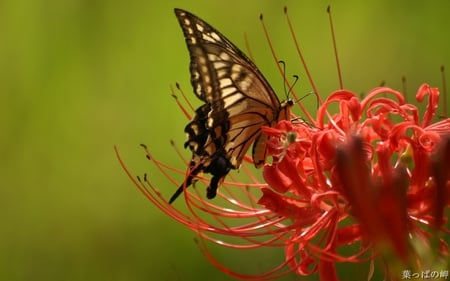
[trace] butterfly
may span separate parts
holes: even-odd
[[[281,120],[288,120],[290,116],[290,108],[294,103],[290,100],[280,103],[273,89],[253,62],[229,40],[209,24],[189,12],[179,9],[175,9],[175,13],[183,32],[190,55],[190,63],[191,83],[196,96],[205,103],[197,109],[193,118],[185,128],[187,139],[184,146],[189,147],[192,152],[188,176],[169,200],[170,204],[182,193],[184,189],[192,185],[196,176],[201,173],[208,173],[212,175],[207,191],[207,199],[215,198],[219,186],[231,169],[239,169],[242,162],[249,148],[253,143],[252,154],[254,165],[258,168],[265,164],[267,136],[261,133],[261,126],[271,126]]]

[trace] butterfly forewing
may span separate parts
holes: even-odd
[[[253,159],[257,168],[265,163],[265,155],[266,137],[261,134],[261,126],[269,126],[281,119],[289,118],[284,107],[280,103],[272,88],[251,60],[232,43],[218,31],[202,20],[188,12],[175,8],[175,12],[183,31],[190,55],[190,61],[191,83],[196,94],[205,104],[198,109],[193,119],[185,128],[188,138],[185,146],[189,146],[193,153],[191,164],[191,174],[182,186],[178,190],[189,185],[195,175],[202,171],[213,175],[208,192],[208,198],[214,197],[217,186],[231,169],[238,169],[250,145],[254,144]]]
[[[240,85],[233,85],[234,81],[244,87],[256,82],[255,88],[259,91],[265,91],[265,95],[260,95],[260,92],[247,92],[241,93],[260,102],[266,106],[271,107],[275,104],[278,108],[280,104],[274,92],[269,84],[254,63],[241,51],[223,35],[218,31],[202,20],[190,13],[179,9],[174,9],[183,31],[190,54],[191,62],[190,68],[191,76],[191,82],[195,92],[199,98],[205,102],[215,103],[216,102],[220,104],[222,100],[222,93],[226,91],[230,92]]]

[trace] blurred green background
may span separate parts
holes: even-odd
[[[366,92],[384,80],[390,87],[401,88],[401,77],[406,76],[410,95],[424,81],[441,88],[442,82],[439,69],[442,64],[450,68],[449,1],[255,1],[153,1],[46,0],[1,0],[0,5],[0,221],[0,280],[232,280],[206,262],[193,240],[195,235],[157,210],[136,189],[122,171],[114,154],[113,145],[117,145],[132,173],[143,174],[150,165],[138,144],[146,143],[159,159],[179,168],[183,168],[169,144],[171,138],[181,147],[185,137],[183,131],[186,121],[169,95],[169,85],[179,82],[184,90],[192,97],[188,68],[189,58],[181,31],[173,13],[174,6],[187,9],[209,22],[245,50],[243,33],[247,33],[255,60],[280,96],[284,97],[282,80],[270,55],[258,17],[263,12],[279,57],[287,61],[287,73],[301,75],[295,91],[300,94],[311,91],[295,53],[282,8],[287,5],[307,61],[321,93],[325,95],[338,87],[326,6],[331,3],[345,87],[358,93]],[[153,173],[152,180],[167,197],[173,190],[163,190],[167,182],[160,175]],[[222,249],[218,253],[221,258],[233,260],[235,256]],[[259,261],[260,255],[248,262]],[[297,280],[291,276],[284,280]]]

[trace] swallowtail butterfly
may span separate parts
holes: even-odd
[[[252,155],[255,166],[260,167],[264,165],[266,157],[266,145],[267,137],[261,131],[261,126],[271,126],[279,121],[290,117],[290,108],[294,103],[289,100],[281,104],[274,91],[254,63],[238,48],[217,30],[204,21],[189,12],[179,9],[175,9],[175,13],[183,32],[190,55],[190,63],[191,83],[196,96],[205,103],[197,109],[193,118],[184,129],[188,137],[184,147],[189,147],[192,152],[189,174],[168,202],[171,203],[182,193],[184,189],[191,185],[195,176],[202,172],[212,174],[206,197],[210,199],[215,198],[218,187],[230,170],[239,168],[248,149],[253,144]]]

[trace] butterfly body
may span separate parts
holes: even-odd
[[[193,154],[190,164],[190,170],[188,176],[169,201],[171,203],[191,184],[195,176],[203,171],[212,175],[206,196],[210,199],[215,197],[217,188],[231,169],[239,169],[247,151],[253,143],[252,155],[255,166],[260,167],[265,164],[266,154],[266,143],[267,137],[261,133],[261,126],[271,126],[280,120],[289,119],[291,101],[280,103],[274,91],[254,63],[241,51],[223,35],[207,23],[190,13],[176,8],[175,13],[182,28],[190,55],[191,84],[197,97],[205,103],[197,109],[193,118],[184,129],[188,137],[184,147],[189,147]]]

